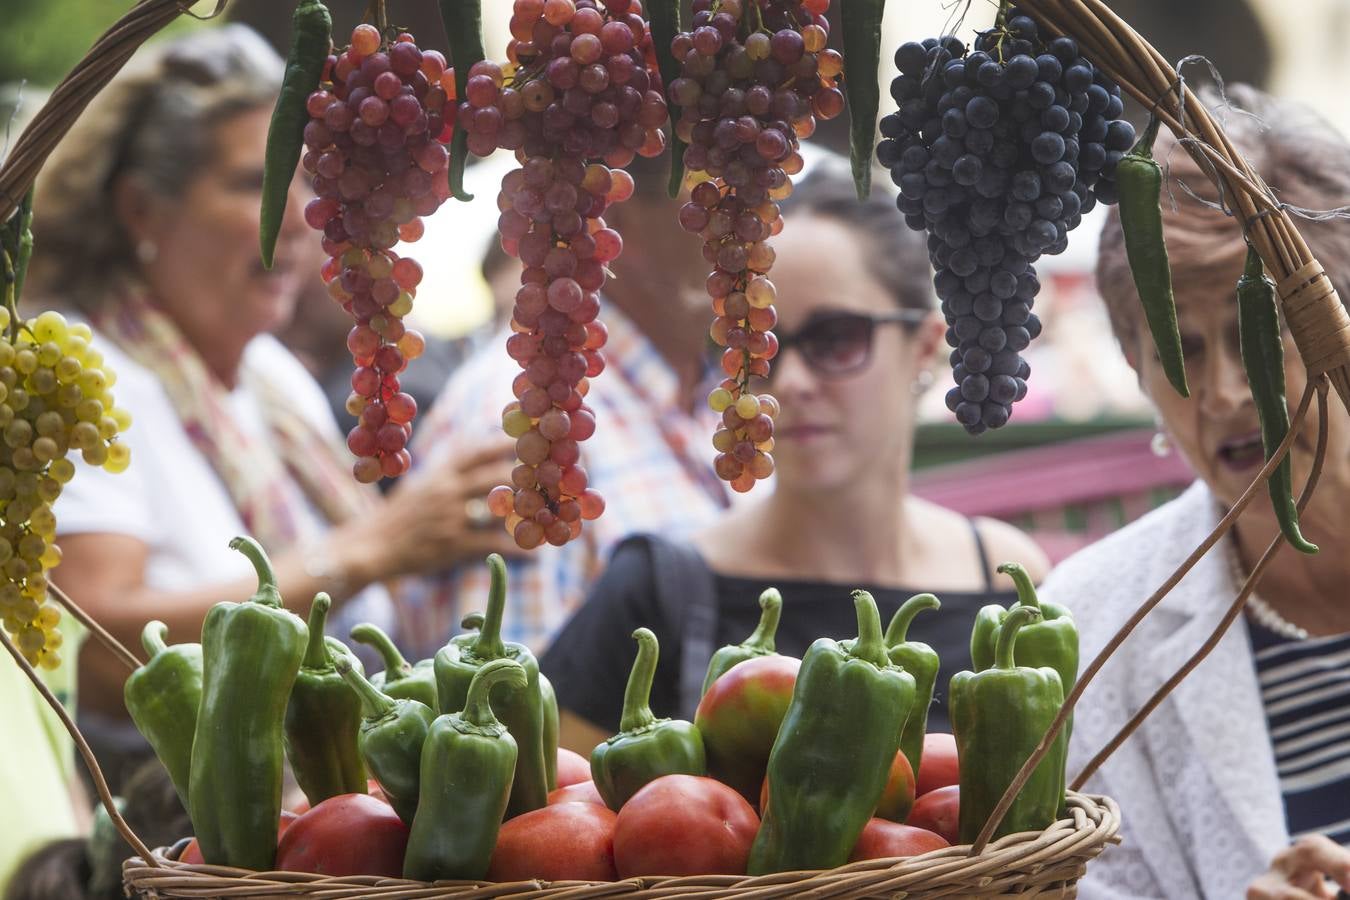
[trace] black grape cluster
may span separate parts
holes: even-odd
[[[1033,265],[1041,255],[1064,252],[1068,234],[1098,202],[1116,202],[1115,165],[1135,141],[1132,127],[1120,118],[1123,108],[1118,87],[1083,57],[1072,37],[1045,40],[1034,21],[1012,9],[994,28],[979,35],[970,51],[954,36],[906,43],[895,54],[900,74],[890,88],[899,110],[882,118],[878,158],[901,190],[896,202],[911,229],[926,230],[936,289],[946,319],[955,386],[946,395],[947,406],[972,435],[1007,424],[1013,404],[1025,396],[1030,367],[1020,354],[1041,331],[1041,323],[1032,310],[1040,285]]]

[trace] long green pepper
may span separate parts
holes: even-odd
[[[834,868],[845,863],[878,804],[900,744],[903,727],[915,700],[915,678],[889,661],[875,601],[867,591],[853,591],[859,638],[841,643],[824,637],[813,643],[803,659],[787,712],[779,729],[768,763],[768,804],[749,855],[748,874],[757,875],[786,871]]]
[[[126,707],[138,729],[147,740],[166,769],[185,808],[188,804],[192,748],[198,710],[202,695],[203,661],[201,643],[186,643],[167,646],[166,641],[168,626],[160,621],[151,621],[142,629],[142,644],[149,658],[147,663],[131,673],[124,686],[124,699]]]
[[[283,607],[271,565],[261,547],[250,538],[236,537],[229,546],[245,555],[256,569],[259,585],[255,594],[244,603],[220,602],[208,612],[202,630],[203,691],[195,728],[189,784],[189,812],[205,862],[263,871],[274,867],[282,792],[283,762],[283,724],[288,701],[307,648],[306,622]]]
[[[1290,429],[1290,417],[1287,405],[1284,372],[1283,335],[1277,308],[1274,283],[1265,276],[1261,257],[1249,243],[1243,273],[1237,285],[1239,338],[1242,359],[1258,415],[1266,461],[1270,460]],[[1291,459],[1287,453],[1269,477],[1268,487],[1275,513],[1283,535],[1290,545],[1304,553],[1317,553],[1318,547],[1305,539],[1300,530],[1297,505],[1293,495]]]
[[[411,827],[416,812],[420,790],[420,763],[426,736],[436,715],[433,709],[414,699],[394,699],[379,691],[354,668],[349,658],[339,657],[334,660],[335,669],[360,699],[363,718],[357,740],[362,759],[401,819]]]
[[[517,763],[518,746],[506,726],[495,716],[489,699],[494,687],[505,687],[508,697],[526,689],[529,678],[525,669],[515,660],[495,659],[482,666],[472,678],[463,711],[440,716],[432,723],[422,752],[419,802],[404,858],[404,876],[421,882],[445,879],[481,880],[486,874],[503,817],[506,813]]]
[[[908,640],[908,629],[916,615],[923,610],[939,610],[941,605],[936,595],[924,593],[911,597],[898,609],[888,625],[884,638],[890,661],[915,677],[916,693],[914,705],[905,723],[899,748],[904,753],[913,773],[918,774],[922,755],[927,719],[940,666],[939,656],[927,643]]]
[[[716,679],[739,663],[760,656],[772,655],[776,652],[775,637],[781,615],[782,595],[776,588],[768,588],[760,594],[761,618],[752,634],[744,641],[739,644],[724,646],[714,653],[709,663],[702,688],[702,694],[706,694]]]
[[[675,719],[656,719],[650,707],[650,694],[659,655],[659,646],[655,634],[647,628],[639,628],[631,635],[638,643],[637,655],[626,686],[619,732],[596,746],[589,757],[594,784],[607,805],[616,812],[641,788],[657,778],[671,774],[706,775],[706,754],[701,734],[691,722]]]
[[[1160,122],[1155,116],[1135,145],[1117,164],[1116,179],[1119,197],[1118,207],[1127,256],[1135,284],[1161,365],[1168,380],[1182,397],[1189,396],[1167,252],[1165,243],[1160,202],[1163,172],[1152,155],[1152,147],[1158,134]]]
[[[415,665],[409,664],[387,634],[376,625],[369,623],[355,625],[349,634],[353,640],[370,646],[378,652],[384,661],[385,669],[370,678],[371,684],[392,698],[417,700],[435,711],[438,707],[433,659],[421,660]]]
[[[318,87],[331,47],[331,15],[321,0],[300,0],[292,16],[292,42],[287,58],[282,84],[269,126],[265,154],[259,229],[262,259],[265,267],[270,270],[288,202],[289,191],[303,147],[303,135],[309,116],[306,105],[308,97]]]
[[[859,200],[865,199],[870,192],[871,170],[875,141],[880,93],[878,82],[882,28],[885,0],[850,0],[842,3],[840,11],[845,65],[845,85],[850,117],[850,152],[853,176]]]
[[[485,58],[482,30],[481,0],[440,0],[439,6],[442,20],[449,43],[450,59],[455,72],[456,102],[463,102],[466,97],[466,87],[470,69]],[[468,157],[468,130],[462,126],[456,126],[452,140],[448,176],[452,195],[458,200],[466,203],[474,198],[464,190],[463,177]]]
[[[533,653],[521,643],[502,641],[501,629],[506,599],[506,570],[504,558],[492,553],[487,559],[491,581],[483,625],[477,633],[457,635],[436,654],[434,663],[441,713],[452,713],[464,709],[472,679],[489,662],[500,659],[515,659],[526,673],[526,685],[517,688],[510,682],[500,682],[494,690],[492,706],[497,716],[510,731],[518,746],[517,771],[513,782],[509,813],[513,816],[546,806],[548,790],[547,757],[557,753],[557,746],[545,747],[545,722],[544,699],[539,686],[538,663]]]

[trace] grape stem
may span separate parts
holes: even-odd
[[[0,249],[0,253],[3,257],[4,299],[4,306],[9,311],[10,319],[8,330],[9,343],[14,343],[18,335],[19,318],[17,308],[15,292],[17,277],[11,257],[7,249]]]

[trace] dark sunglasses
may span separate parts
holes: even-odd
[[[834,312],[813,315],[793,333],[776,332],[780,354],[789,348],[795,347],[809,367],[819,375],[827,377],[843,377],[863,370],[870,362],[875,327],[879,325],[898,323],[912,327],[923,323],[931,314],[925,310],[907,308],[888,313],[871,315],[862,313]]]

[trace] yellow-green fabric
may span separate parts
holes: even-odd
[[[9,654],[0,649],[0,798],[4,808],[0,820],[0,895],[4,892],[17,865],[32,852],[49,841],[78,834],[78,825],[71,803],[69,780],[73,774],[73,744],[59,719]],[[78,624],[64,616],[61,626],[65,639],[62,665],[55,671],[42,673],[47,684],[70,711],[74,709],[75,662],[82,635]]]

